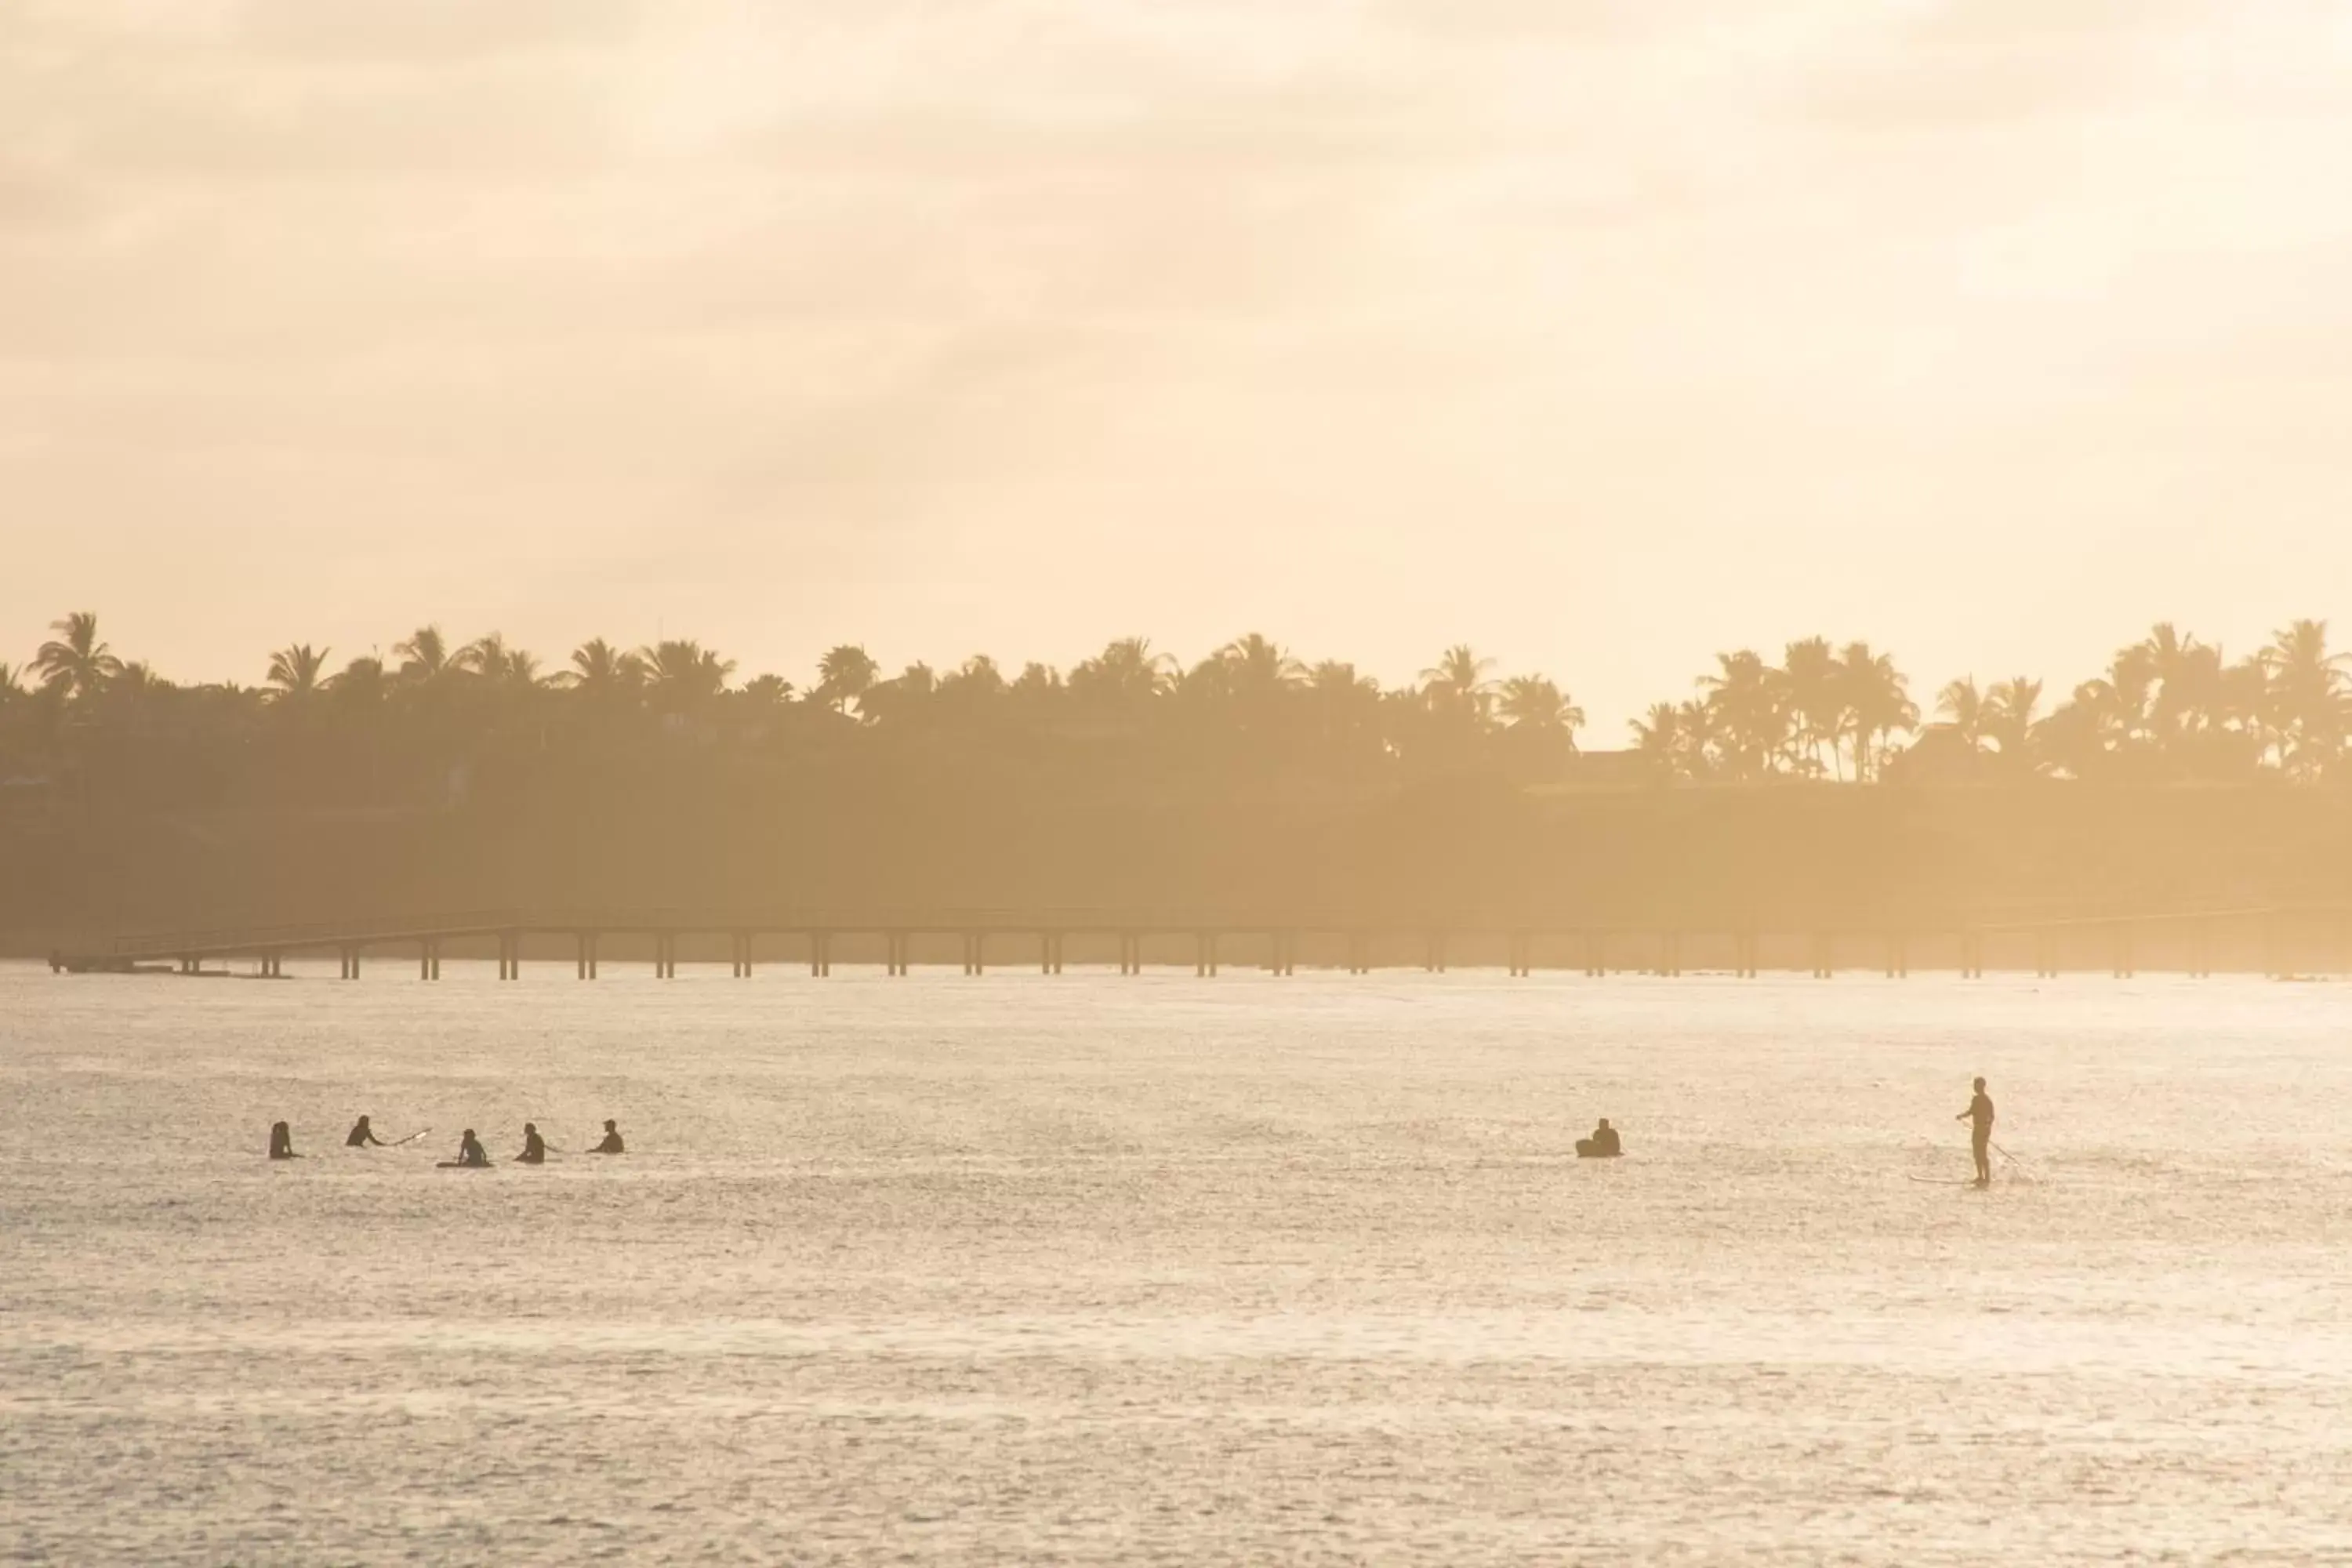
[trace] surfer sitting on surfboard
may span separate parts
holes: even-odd
[[[273,1123],[270,1131],[268,1158],[272,1160],[290,1160],[298,1157],[291,1143],[289,1124],[283,1120]]]
[[[545,1163],[546,1146],[534,1123],[527,1123],[524,1128],[525,1144],[521,1152],[515,1156],[516,1162],[537,1164]]]
[[[1615,1158],[1622,1152],[1620,1135],[1606,1118],[1602,1118],[1591,1138],[1577,1141],[1575,1147],[1579,1158]]]
[[[1969,1107],[1955,1116],[1956,1121],[1968,1120],[1972,1123],[1971,1140],[1977,1186],[1989,1186],[1991,1173],[1989,1158],[1989,1147],[1995,1117],[1994,1106],[1986,1092],[1986,1079],[1979,1076],[1973,1080],[1973,1095]]]
[[[443,1163],[446,1167],[487,1167],[491,1163],[486,1151],[478,1141],[474,1130],[467,1128],[463,1131],[457,1160]]]
[[[383,1146],[373,1135],[369,1116],[362,1114],[358,1119],[346,1139],[346,1147]]]
[[[615,1121],[608,1119],[604,1123],[604,1136],[602,1142],[588,1152],[598,1154],[619,1154],[625,1152],[624,1141],[617,1131]]]

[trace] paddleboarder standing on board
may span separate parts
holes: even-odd
[[[1971,1121],[1971,1142],[1976,1174],[1976,1186],[1989,1187],[1991,1173],[1989,1156],[1989,1150],[1995,1116],[1994,1105],[1986,1092],[1986,1080],[1979,1076],[1973,1080],[1973,1094],[1969,1106],[1954,1118]]]

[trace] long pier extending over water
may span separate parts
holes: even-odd
[[[495,910],[121,934],[105,952],[53,953],[52,969],[68,973],[125,973],[168,965],[193,975],[214,964],[251,963],[261,975],[279,975],[287,956],[335,954],[344,979],[359,979],[364,959],[392,950],[415,958],[421,979],[438,980],[445,951],[496,953],[500,980],[519,979],[529,945],[539,962],[569,962],[578,980],[597,979],[608,941],[649,961],[656,977],[675,978],[681,961],[728,963],[732,976],[750,977],[758,961],[805,963],[813,976],[829,975],[837,954],[904,976],[922,958],[978,974],[1003,960],[1060,974],[1074,942],[1086,958],[1135,975],[1150,965],[1186,967],[1203,979],[1235,963],[1286,976],[1301,964],[1364,974],[1383,968],[1502,967],[1517,977],[1546,969],[1587,974],[1716,973],[1752,978],[1769,969],[1828,978],[1844,970],[1907,977],[1915,968],[1980,978],[1990,970],[2048,975],[2094,970],[2126,978],[2145,970],[2202,976],[2231,969],[2270,975],[2352,974],[2352,905],[2314,904],[2130,913],[2042,912],[1843,922],[1626,921],[1453,912],[1405,918],[1302,913],[1083,909],[785,910]]]

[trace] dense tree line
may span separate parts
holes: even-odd
[[[1671,776],[1751,781],[1776,775],[1872,780],[1885,776],[2000,780],[2045,776],[2123,782],[2222,782],[2270,775],[2313,782],[2341,769],[2352,727],[2352,691],[2345,672],[2346,656],[2330,652],[2325,621],[2298,620],[2278,631],[2268,646],[2240,660],[2167,623],[2116,654],[2102,675],[2076,685],[2067,699],[2047,704],[2043,681],[2021,676],[1981,686],[1972,676],[1946,684],[1936,699],[1937,719],[1926,724],[1892,658],[1858,643],[1837,651],[1820,637],[1789,645],[1778,667],[1750,650],[1721,656],[1692,700],[1658,704],[1633,726],[1636,749]]]
[[[1307,664],[1263,635],[1247,635],[1186,666],[1137,638],[1119,639],[1066,672],[1036,663],[1010,673],[982,655],[944,672],[918,662],[888,676],[862,647],[833,647],[804,688],[770,673],[738,681],[735,663],[690,639],[628,648],[599,637],[554,668],[494,633],[460,645],[426,626],[396,645],[389,660],[364,656],[333,667],[329,649],[298,642],[268,656],[259,686],[179,685],[112,652],[90,613],[63,617],[25,667],[0,666],[0,773],[192,766],[261,751],[293,768],[313,798],[397,803],[457,763],[502,755],[666,753],[680,745],[817,755],[909,745],[929,761],[995,752],[1043,767],[1127,763],[1144,769],[1281,767],[1350,776],[1481,773],[1519,783],[1574,777],[1584,714],[1560,685],[1538,675],[1496,679],[1492,663],[1456,645],[1410,684],[1388,688],[1343,661]],[[2352,728],[2352,693],[2322,621],[2297,621],[2241,661],[2166,624],[2054,704],[2035,679],[1948,683],[1926,719],[1892,658],[1864,644],[1791,643],[1777,665],[1751,649],[1720,655],[1686,700],[1659,704],[1631,726],[1632,772],[1657,779],[1717,781],[2075,778],[2140,781],[2320,780],[2339,768]]]

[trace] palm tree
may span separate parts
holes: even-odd
[[[316,695],[325,683],[322,678],[330,648],[316,648],[307,644],[295,644],[272,654],[264,684],[276,689],[268,694],[270,700],[293,702],[305,701]]]
[[[455,658],[454,664],[496,685],[525,690],[542,685],[540,658],[524,650],[509,647],[501,634],[490,633],[467,645]]]
[[[940,680],[937,689],[940,695],[968,705],[982,705],[1004,693],[1008,685],[993,658],[984,655],[975,655],[967,659],[963,665]]]
[[[1515,677],[1503,683],[1497,710],[1515,731],[1565,734],[1572,751],[1574,732],[1585,724],[1585,713],[1551,680],[1539,677]]]
[[[1234,717],[1243,728],[1262,736],[1280,726],[1280,712],[1307,676],[1306,667],[1285,648],[1259,633],[1249,633],[1219,649],[1213,659],[1223,671],[1225,692],[1235,703]]]
[[[351,659],[342,671],[323,683],[330,691],[338,708],[360,711],[372,710],[381,705],[389,690],[390,683],[383,660],[371,655]]]
[[[1751,781],[1768,775],[1785,742],[1790,723],[1784,677],[1750,649],[1717,656],[1718,672],[1700,678],[1698,685],[1706,694],[1703,703],[1736,777]]]
[[[1939,694],[1937,707],[1945,721],[1939,727],[1948,730],[1973,753],[1982,752],[1990,719],[1988,701],[1972,676],[1948,683]]]
[[[398,674],[404,682],[413,685],[428,686],[440,684],[461,668],[452,658],[445,638],[437,626],[429,625],[418,628],[406,639],[394,645],[393,652],[403,659]]]
[[[2044,687],[2041,681],[2019,676],[1993,684],[1985,699],[1984,731],[2011,769],[2021,769],[2027,765],[2032,741],[2038,721],[2037,712]]]
[[[647,674],[645,661],[635,653],[624,651],[600,637],[575,647],[569,660],[572,668],[552,678],[553,681],[601,701],[636,692],[644,684]]]
[[[0,661],[0,708],[5,708],[14,700],[24,695],[22,681],[22,673],[17,667]]]
[[[58,637],[40,645],[32,667],[41,674],[44,685],[78,702],[90,698],[121,671],[123,664],[98,637],[98,619],[93,612],[76,612],[52,624],[51,629]]]
[[[1307,675],[1305,698],[1316,732],[1325,742],[1343,744],[1360,741],[1377,741],[1382,693],[1377,679],[1359,674],[1353,663],[1327,659],[1316,665]]]
[[[2097,707],[2117,751],[2137,749],[2153,742],[2155,698],[2159,673],[2155,651],[2145,642],[2119,650],[2099,683],[2103,689]]]
[[[1670,701],[1652,704],[1644,720],[1629,721],[1634,751],[1664,774],[1677,773],[1681,754],[1680,710]]]
[[[1828,746],[1832,763],[1839,764],[1839,749],[1849,721],[1842,672],[1827,638],[1818,637],[1786,645],[1782,669],[1793,748],[1801,749],[1809,772],[1817,776],[1822,772],[1822,749]]]
[[[2329,652],[2326,620],[2303,619],[2278,631],[2263,655],[2276,723],[2284,751],[2284,764],[2292,777],[2316,777],[2333,762],[2342,748],[2345,730],[2345,655]]]
[[[860,645],[839,645],[827,651],[818,662],[820,680],[814,693],[815,699],[845,712],[849,704],[857,702],[863,713],[863,698],[878,678],[878,665]]]
[[[2210,652],[2192,636],[2182,635],[2170,621],[2153,626],[2150,636],[2137,646],[2138,663],[2150,673],[2156,687],[2148,715],[2153,738],[2159,746],[2168,747],[2179,739],[2193,712],[2196,683],[2202,656]]]
[[[2079,684],[2071,699],[2032,728],[2033,744],[2053,767],[2077,780],[2096,776],[2111,763],[2116,735],[2116,704],[2112,687],[2102,679]]]
[[[1887,742],[1894,734],[1915,732],[1920,714],[1907,694],[1907,679],[1896,668],[1890,655],[1874,654],[1866,642],[1848,644],[1840,659],[1841,681],[1850,719],[1849,723],[1857,782],[1869,782],[1883,767]]]
[[[1032,715],[1051,710],[1066,694],[1067,688],[1060,670],[1042,662],[1030,660],[1007,688],[1007,695],[1022,712]]]
[[[651,695],[657,705],[671,712],[681,712],[700,707],[721,693],[736,665],[690,639],[667,639],[636,654],[647,672]]]
[[[2231,752],[2242,765],[2252,768],[2261,767],[2277,744],[2269,669],[2259,654],[2222,668],[2215,679],[2212,703],[2214,726],[2228,737]]]
[[[764,673],[746,682],[740,693],[751,706],[761,708],[779,707],[790,704],[796,689],[792,682],[773,673]]]
[[[1421,672],[1425,696],[1433,710],[1456,713],[1483,725],[1490,712],[1494,692],[1486,673],[1494,668],[1494,660],[1478,657],[1467,644],[1454,645],[1444,650],[1436,665]]]
[[[1101,706],[1133,710],[1171,691],[1176,684],[1173,658],[1152,652],[1149,638],[1129,637],[1111,641],[1101,654],[1081,662],[1071,673],[1068,684],[1075,694]]]

